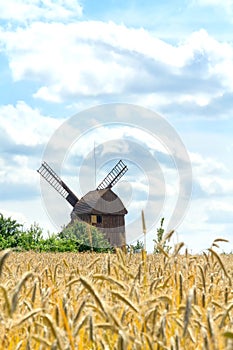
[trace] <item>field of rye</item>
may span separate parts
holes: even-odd
[[[170,255],[166,253],[147,255],[143,252],[138,254],[124,254],[120,249],[113,254],[77,253],[46,253],[26,252],[21,253],[6,251],[0,252],[0,349],[20,350],[18,349],[37,350],[58,349],[62,350],[89,349],[122,349],[129,350],[133,349],[206,350],[233,349],[233,255],[218,255],[213,247],[200,256],[179,253],[179,244]]]

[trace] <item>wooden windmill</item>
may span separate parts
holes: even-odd
[[[119,197],[112,191],[112,188],[120,179],[124,175],[128,169],[121,159],[98,186],[95,190],[90,191],[79,200],[78,198],[62,180],[51,168],[46,162],[43,162],[41,166],[37,171],[62,197],[66,199],[73,208],[71,215],[71,223],[75,220],[83,221],[100,229],[108,240],[111,246],[121,246],[125,245],[125,217],[127,211]]]

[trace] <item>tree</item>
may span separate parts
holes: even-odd
[[[40,247],[40,244],[43,239],[43,231],[39,224],[35,223],[34,222],[26,231],[22,230],[19,236],[18,241],[18,247],[19,247],[23,250],[40,250],[39,245]]]
[[[128,246],[128,251],[131,251],[135,253],[141,252],[144,247],[144,246],[143,242],[142,242],[138,240],[137,241],[135,245],[132,244]]]
[[[49,234],[48,238],[43,238],[43,230],[39,225],[35,223],[25,230],[17,221],[10,218],[5,218],[0,212],[0,250],[8,248],[12,248],[15,250],[30,250],[52,252],[63,252],[70,251],[75,252],[91,250],[99,252],[104,252],[110,250],[111,247],[101,231],[99,231],[94,227],[82,222],[77,222],[77,221],[63,229],[61,233],[57,234]]]
[[[63,229],[59,236],[60,239],[67,239],[76,240],[77,248],[78,246],[78,251],[92,250],[100,252],[106,251],[112,249],[107,239],[105,238],[104,234],[95,227],[83,222],[77,220]]]
[[[155,242],[154,249],[154,254],[159,254],[161,252],[159,248],[160,245],[164,251],[168,253],[170,253],[169,252],[171,248],[170,246],[166,244],[166,240],[164,241],[163,242],[164,235],[164,231],[165,231],[163,227],[164,222],[164,218],[162,218],[160,222],[160,226],[157,230],[157,239],[152,240]]]
[[[12,219],[11,217],[5,218],[0,212],[0,249],[3,249],[13,247],[17,247],[18,245],[23,226],[21,224],[17,223],[17,221]]]

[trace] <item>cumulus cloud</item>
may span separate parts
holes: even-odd
[[[190,156],[192,163],[193,167],[195,167],[198,176],[199,175],[203,174],[208,175],[217,175],[215,174],[221,175],[225,172],[226,174],[227,170],[225,164],[211,157],[205,157],[202,155],[198,153],[190,152]]]
[[[10,217],[18,222],[22,224],[26,222],[27,220],[26,216],[22,213],[21,213],[18,211],[7,210],[1,209],[1,211],[0,211],[3,216],[7,218]]]
[[[26,201],[31,198],[38,196],[39,192],[38,181],[38,177],[36,173],[36,167],[37,161],[31,156],[12,155],[11,157],[4,157],[4,154],[1,154],[0,161],[0,197],[1,201],[19,200]]]
[[[230,252],[232,249],[232,236],[231,234],[233,226],[232,218],[230,220],[230,210],[232,210],[231,198],[222,200],[207,197],[206,200],[198,198],[190,202],[190,208],[186,215],[185,219],[177,230],[177,240],[185,242],[191,253],[200,253],[203,249],[208,249],[216,238],[223,238],[228,239],[230,243],[220,243],[221,250]]]
[[[231,0],[223,0],[225,1],[219,0],[193,0],[193,4],[196,5],[203,7],[209,6],[214,7],[220,7],[227,11],[228,13],[232,13],[233,5],[233,1]]]
[[[82,7],[79,1],[75,0],[12,0],[6,1],[0,1],[0,19],[15,21],[24,23],[29,21],[42,19],[51,21],[52,20],[65,20],[82,16]]]
[[[0,194],[1,200],[7,201],[17,199],[24,200],[38,196],[39,192],[39,179],[36,170],[42,156],[45,145],[54,130],[61,124],[62,120],[58,120],[41,114],[39,110],[32,108],[24,102],[20,101],[15,106],[11,105],[4,105],[0,106],[0,144],[1,148],[0,161]]]
[[[62,122],[62,120],[57,119],[42,115],[38,109],[33,109],[27,104],[23,101],[18,101],[15,106],[11,105],[4,105],[0,106],[0,131],[2,130],[5,139],[8,139],[6,143],[13,145],[13,144],[18,145],[32,146],[41,145],[45,144],[48,140],[52,133]],[[1,139],[4,147],[5,142]]]
[[[223,195],[233,194],[233,181],[230,179],[226,179],[215,176],[209,177],[211,176],[207,177],[203,177],[199,178],[199,183],[201,187],[207,194],[212,195],[222,196]]]
[[[4,20],[0,29],[0,52],[7,58],[14,83],[27,84],[28,81],[37,83],[31,85],[30,91],[38,105],[42,101],[74,106],[84,109],[86,102],[90,105],[115,101],[130,102],[158,109],[169,117],[180,116],[187,122],[188,118],[231,119],[233,111],[232,97],[233,91],[233,44],[218,41],[204,30],[199,30],[191,34],[182,42],[168,43],[157,38],[153,33],[143,29],[136,29],[110,22],[106,23],[98,21],[76,21],[83,14],[80,2],[73,0],[41,0],[10,0],[0,5],[0,19]],[[0,106],[0,138],[1,148],[0,167],[1,205],[8,212],[28,212],[28,207],[21,200],[26,199],[35,212],[29,217],[42,217],[42,212],[37,214],[39,190],[39,177],[35,170],[38,168],[44,145],[62,121],[42,114],[22,101],[12,105]],[[79,145],[68,151],[69,155],[65,161],[61,176],[65,181],[78,195],[83,194],[78,187],[78,168],[84,157],[89,157],[91,161],[82,168],[85,181],[84,192],[93,188],[90,184],[90,176],[94,178],[93,159],[93,140],[97,144],[96,156],[115,154],[128,155],[131,151],[136,159],[146,159],[145,166],[146,172],[151,178],[151,194],[155,205],[148,208],[147,214],[154,220],[164,215],[168,223],[177,196],[178,182],[173,164],[166,149],[137,129],[129,131],[125,127],[124,130],[99,130],[94,136],[86,134],[84,138],[79,140]],[[224,218],[229,224],[231,208],[227,196],[233,193],[233,184],[225,165],[216,159],[195,153],[191,154],[194,174],[194,196],[190,215],[184,228],[194,247],[204,234],[209,242],[210,229],[225,231]],[[129,220],[140,219],[140,210],[146,206],[148,191],[148,178],[135,169],[118,188],[121,197],[126,201],[127,207],[130,211]],[[109,147],[98,147],[101,143],[115,139],[121,139],[122,135],[138,143],[139,148],[133,150],[126,144],[113,144]],[[63,208],[63,198],[57,199],[56,194],[51,188],[51,198],[56,198],[61,224],[69,220],[70,208]],[[196,4],[203,6],[222,6],[218,0],[197,0]],[[148,153],[155,156],[161,168],[161,172],[156,172]],[[99,164],[98,175],[100,181],[107,170],[104,164]],[[211,148],[205,138],[201,147]],[[193,143],[198,143],[194,129]],[[214,225],[210,225],[210,220],[215,215]],[[10,25],[6,25],[9,19],[13,20]],[[166,193],[164,196],[164,182],[166,186]],[[163,207],[162,196],[166,202]],[[225,199],[226,207],[222,206]],[[226,1],[229,6],[233,3]],[[195,230],[199,230],[195,237]]]
[[[185,116],[185,120],[201,120],[205,119],[212,120],[225,120],[233,118],[233,96],[232,92],[228,93],[229,92],[219,94],[220,89],[221,91],[220,82],[215,79],[210,79],[206,85],[206,90],[208,84],[212,85],[209,90],[209,92],[199,94],[193,96],[189,95],[182,95],[175,99],[169,99],[169,102],[160,106],[160,111],[166,115],[167,114],[175,116]]]
[[[10,67],[14,81],[27,80],[36,80],[40,87],[34,93],[34,97],[53,102],[65,102],[86,97],[99,98],[110,96],[157,94],[165,96],[169,100],[174,101],[179,91],[179,102],[193,102],[199,105],[206,105],[214,98],[233,90],[233,47],[228,43],[219,42],[208,34],[204,29],[192,34],[183,42],[173,45],[160,40],[144,29],[134,29],[111,22],[107,23],[95,21],[83,21],[69,24],[36,22],[25,28],[18,28],[17,30],[1,29],[0,38],[2,42],[1,50],[8,56]]]
[[[216,197],[225,196],[233,193],[233,182],[229,171],[224,163],[213,158],[209,157],[205,157],[199,154],[195,153],[190,153],[193,168],[194,180],[194,196],[197,198],[202,198],[208,196]]]
[[[233,205],[224,200],[225,201],[216,200],[210,202],[206,212],[207,212],[207,221],[210,223],[217,223],[226,224],[230,223],[233,224],[233,214],[232,216],[233,210]]]

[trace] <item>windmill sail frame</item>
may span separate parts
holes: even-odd
[[[78,198],[76,196],[70,189],[53,170],[44,160],[39,169],[37,171],[56,191],[64,198],[74,207],[77,202],[78,202]]]
[[[98,184],[97,190],[105,189],[108,188],[112,188],[120,179],[128,170],[127,166],[126,166],[122,160],[120,160],[109,173],[99,185]]]

